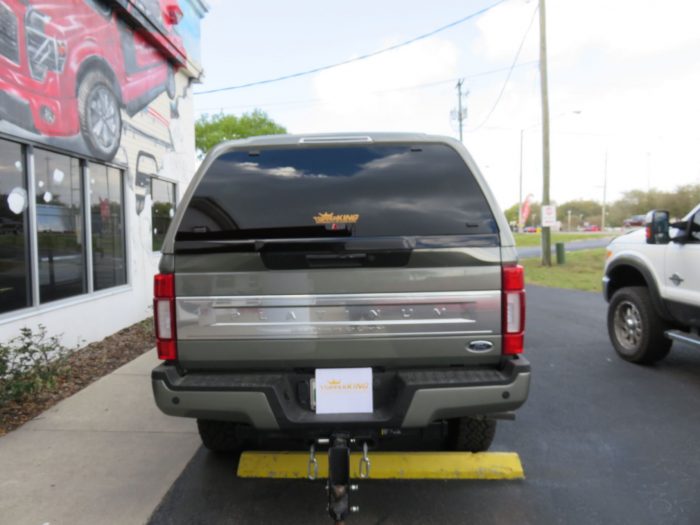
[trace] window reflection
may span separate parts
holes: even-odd
[[[334,217],[354,217],[351,226],[353,236],[428,236],[490,234],[497,233],[497,226],[486,198],[466,163],[454,149],[442,144],[398,145],[358,145],[293,148],[264,148],[254,153],[236,150],[223,154],[213,162],[197,187],[181,223],[179,232],[192,239],[222,232],[240,238],[254,238],[258,231],[288,229],[284,236],[306,235],[310,228],[316,227],[319,219],[330,220]]]
[[[175,184],[156,178],[151,178],[151,184],[152,206],[152,250],[159,251],[162,246],[166,232],[174,215],[176,202],[175,189]]]
[[[69,157],[35,148],[35,179],[37,227],[39,259],[40,300],[42,303],[72,296],[87,292],[82,222],[82,188],[79,161]]]
[[[0,139],[0,314],[31,305],[28,241],[26,224],[28,204],[22,147],[18,144]]]
[[[90,162],[89,168],[92,244],[93,282],[96,291],[126,283],[126,269],[123,202],[122,185],[122,174],[119,170]]]

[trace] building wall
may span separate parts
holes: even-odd
[[[0,210],[4,223],[23,224],[30,270],[27,282],[30,306],[0,310],[0,343],[13,338],[23,326],[34,329],[42,323],[50,334],[62,334],[65,346],[82,345],[102,338],[152,314],[152,280],[160,255],[152,230],[156,225],[160,237],[167,223],[170,191],[179,200],[194,172],[194,117],[191,86],[202,73],[197,60],[199,21],[208,8],[201,0],[80,0],[2,0],[0,10],[0,68],[0,112],[0,139],[22,145],[26,186],[0,191]],[[121,120],[118,137],[91,135],[87,125],[99,119],[87,117],[90,101],[99,100],[95,86],[103,86],[118,102]],[[49,165],[57,155],[69,156],[80,166],[82,222],[56,219],[76,212],[77,208],[66,199],[64,170]],[[8,277],[5,244],[17,244],[18,232],[0,234],[0,309],[4,291],[17,286],[17,281]],[[99,180],[116,180],[115,170],[103,176],[104,165],[122,173],[122,199],[98,195],[99,205],[90,200],[102,191]],[[106,259],[115,276],[126,269],[125,283],[116,278],[116,285],[95,291],[100,277],[90,268],[102,268]],[[28,37],[41,39],[50,52],[42,61],[31,64]],[[58,299],[48,300],[52,289],[66,293],[61,280],[73,282],[80,291]],[[83,264],[82,283],[75,271],[65,272],[62,267]],[[5,159],[0,158],[0,177],[11,176]],[[45,248],[49,240],[58,247],[47,256]],[[54,174],[44,186],[41,170]],[[61,254],[65,237],[73,252]],[[116,247],[122,238],[126,248],[125,256]],[[187,30],[184,40],[177,31],[180,24]],[[12,39],[18,42],[18,52],[13,56]],[[18,201],[27,200],[19,213]],[[54,182],[60,190],[49,191]],[[112,245],[103,241],[107,234]]]

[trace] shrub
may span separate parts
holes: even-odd
[[[0,344],[0,405],[10,401],[18,401],[25,397],[54,386],[56,380],[65,370],[64,357],[68,350],[61,344],[58,336],[47,337],[46,327],[39,325],[35,333],[29,328],[22,328],[19,335],[5,344]]]

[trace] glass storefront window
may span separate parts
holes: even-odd
[[[127,284],[124,178],[123,170],[28,146],[0,138],[0,315],[32,306],[38,293],[38,305]],[[146,187],[157,195],[153,205],[154,239],[159,248],[172,216],[175,203],[175,185],[164,181],[151,182],[150,176]],[[90,235],[92,266],[88,268],[87,235]],[[36,227],[30,230],[31,218],[36,214]],[[31,184],[34,191],[34,202],[30,202]],[[85,209],[86,196],[89,200],[89,213]],[[38,280],[38,290],[32,288]],[[92,288],[88,283],[92,274]]]
[[[38,262],[40,287],[39,294],[41,303],[62,299],[87,292],[85,256],[84,249],[82,220],[83,212],[81,165],[77,159],[36,148],[34,156],[38,250],[39,258]]]
[[[175,212],[176,196],[176,184],[155,178],[151,178],[151,185],[152,209],[152,247],[153,251],[158,251],[161,249],[165,235]]]
[[[126,270],[123,199],[122,184],[122,172],[116,169],[93,163],[88,164],[90,187],[90,210],[92,242],[93,283],[95,291],[126,284]]]
[[[26,173],[22,145],[0,139],[0,314],[31,305],[30,269],[29,264],[29,246],[27,226],[28,202],[25,173]]]

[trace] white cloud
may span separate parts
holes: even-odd
[[[700,3],[683,1],[664,2],[620,0],[614,2],[561,0],[547,2],[548,47],[550,62],[550,107],[552,118],[551,152],[552,172],[551,196],[560,202],[576,198],[602,199],[605,150],[608,151],[608,197],[613,200],[626,190],[650,186],[671,189],[680,184],[700,182],[700,154],[696,145],[700,142],[700,63],[695,52],[700,43],[697,22],[700,18]],[[518,200],[519,128],[525,128],[540,121],[539,77],[534,69],[530,74],[516,72],[487,127],[507,127],[512,131],[485,129],[468,136],[468,145],[487,174],[500,202],[506,207]],[[513,1],[503,4],[476,21],[478,53],[498,64],[511,60],[536,4],[532,2]],[[525,133],[524,164],[524,193],[533,193],[541,199],[541,131],[534,128]],[[484,118],[501,88],[502,80],[472,91],[472,127]],[[519,61],[538,59],[538,26],[536,20]],[[572,110],[582,110],[581,116],[571,116]]]
[[[517,49],[530,22],[536,3],[519,0],[505,3],[498,6],[476,20],[475,24],[480,33],[476,43],[476,52],[483,57],[497,62],[512,61],[514,54]],[[536,59],[539,51],[537,39],[532,37],[538,32],[538,21],[535,20],[527,40],[520,55],[520,62]]]
[[[609,1],[551,0],[547,3],[550,68],[550,106],[552,118],[552,198],[560,202],[577,198],[601,199],[605,151],[608,150],[608,196],[612,201],[624,191],[648,186],[670,189],[685,183],[700,183],[700,62],[695,53],[699,46],[700,3],[675,0],[665,2],[622,0]],[[510,63],[536,5],[534,1],[513,0],[503,4],[476,20],[476,37],[450,40],[454,35],[448,33],[366,60],[320,73],[312,78],[313,95],[320,103],[281,110],[273,115],[295,133],[333,131],[412,131],[456,135],[456,128],[449,115],[457,100],[453,82],[427,89],[393,90],[457,77],[466,70],[498,68]],[[465,135],[465,143],[484,172],[502,207],[517,202],[520,161],[520,128],[526,128],[523,157],[524,191],[541,198],[541,153],[539,75],[536,67],[515,70],[499,105],[484,128]],[[469,86],[467,131],[482,122],[495,102],[506,73],[481,78]],[[535,20],[519,62],[538,59],[538,24]],[[377,45],[383,48],[403,38]],[[583,110],[575,117],[572,110]]]
[[[696,67],[670,75],[649,76],[643,84],[630,83],[621,85],[601,83],[597,90],[563,78],[551,84],[551,197],[559,202],[579,198],[602,200],[605,152],[608,152],[608,199],[615,200],[622,192],[632,189],[645,189],[649,186],[670,190],[681,184],[700,183],[700,96],[700,61]],[[539,96],[527,88],[528,82],[513,83],[486,129],[467,134],[465,141],[484,171],[501,204],[505,207],[517,202],[520,153],[520,129],[535,124],[524,133],[524,194],[533,193],[539,201],[542,195],[541,154],[541,129],[538,125]],[[495,97],[496,86],[484,93],[481,98]],[[580,115],[573,114],[572,110],[582,110]]]
[[[546,3],[548,54],[553,59],[571,59],[584,50],[596,49],[605,53],[612,53],[619,58],[634,58],[658,55],[670,52],[693,43],[700,43],[700,32],[697,27],[700,16],[700,3],[686,0],[669,0],[662,2],[655,0],[563,0],[551,1]],[[494,60],[502,60],[511,58],[525,31],[531,15],[537,4],[533,1],[516,0],[502,4],[487,13],[475,22],[481,34],[477,48],[487,57]],[[537,37],[539,29],[537,19],[531,32],[536,37],[528,39],[520,61],[537,59],[539,51]]]
[[[428,97],[422,89],[399,90],[395,89],[449,79],[457,76],[458,51],[456,46],[450,42],[436,38],[408,46],[392,52],[321,73],[313,79],[314,94],[323,101],[310,110],[306,109],[300,114],[292,114],[284,121],[293,132],[407,130],[450,133],[449,112],[455,102],[454,86],[448,82],[443,90],[432,88]],[[384,47],[394,42],[385,42],[379,47]]]

